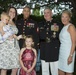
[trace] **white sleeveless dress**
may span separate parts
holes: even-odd
[[[68,58],[70,54],[72,43],[70,33],[68,32],[68,28],[70,24],[69,24],[65,26],[64,26],[59,35],[60,43],[61,43],[60,47],[59,60],[58,66],[60,70],[64,71],[65,72],[72,73],[74,70],[74,61],[75,57],[75,53],[74,51],[73,59],[72,63],[68,65],[67,62]]]

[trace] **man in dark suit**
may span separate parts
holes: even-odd
[[[44,13],[44,18],[45,20],[40,22],[39,25],[39,30],[40,44],[40,55],[42,66],[42,75],[50,75],[49,72],[49,64],[50,66],[51,74],[54,75],[58,75],[58,64],[59,50],[59,44],[60,46],[59,37],[59,33],[61,29],[61,25],[57,22],[53,20],[52,15],[52,10],[49,8],[45,8]]]
[[[34,40],[36,50],[37,48],[38,40],[38,36],[37,23],[33,20],[30,18],[30,13],[31,15],[30,8],[29,6],[25,6],[23,9],[23,13],[21,14],[23,14],[23,18],[19,20],[18,19],[16,23],[18,30],[19,30],[18,35],[22,35],[21,34],[26,36],[27,35],[32,35]],[[21,39],[19,42],[20,48],[24,47],[23,46],[24,40]]]

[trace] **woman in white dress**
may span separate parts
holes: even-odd
[[[20,66],[19,61],[19,56],[20,50],[19,45],[17,39],[15,39],[13,35],[10,37],[10,40],[8,39],[4,42],[1,44],[0,45],[0,63],[1,75],[6,75],[8,69],[12,69],[11,75],[16,75],[17,71],[17,70]],[[18,33],[18,29],[17,29],[15,24],[13,20],[16,18],[17,12],[15,8],[13,7],[11,7],[8,11],[8,13],[10,17],[10,19],[9,24],[8,24],[15,33],[16,35]]]
[[[72,75],[72,74],[74,70],[74,66],[75,52],[75,47],[76,37],[76,33],[74,25],[71,23],[70,22],[71,16],[71,12],[67,10],[66,10],[62,12],[62,14],[61,18],[62,22],[64,25],[64,26],[61,31],[59,36],[61,45],[60,46],[59,60],[59,75]]]

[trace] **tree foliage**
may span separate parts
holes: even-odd
[[[23,8],[25,5],[29,5],[31,7],[31,9],[33,9],[34,10],[33,13],[35,15],[38,16],[39,13],[39,10],[40,8],[47,6],[53,9],[54,8],[54,12],[59,12],[59,13],[57,13],[57,16],[59,16],[60,15],[61,10],[63,10],[63,9],[69,9],[72,10],[74,16],[72,17],[73,21],[75,21],[76,22],[75,17],[76,17],[76,0],[57,0],[57,2],[55,2],[55,0],[31,0],[29,1],[29,0],[0,0],[0,13],[4,10],[4,11],[7,10],[7,9],[9,6],[13,6],[17,8]],[[64,7],[61,7],[61,6],[64,6]],[[64,5],[65,5],[65,6]],[[55,15],[54,16],[55,16]]]
[[[22,6],[29,5],[32,9],[37,8],[35,9],[46,6],[50,6],[59,5],[60,3],[64,3],[65,5],[69,5],[69,6],[74,8],[75,11],[76,9],[76,0],[58,0],[56,3],[55,0],[29,0],[31,1],[27,0],[0,0],[0,9],[7,9],[8,6],[15,6],[17,8],[21,8]],[[35,7],[33,7],[33,4],[35,4]],[[28,3],[28,1],[29,1],[29,2]]]

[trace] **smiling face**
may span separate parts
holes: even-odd
[[[49,9],[45,9],[44,12],[44,16],[45,20],[50,21],[52,17],[52,11]]]
[[[61,20],[64,25],[67,25],[70,21],[72,15],[71,12],[67,11],[63,11],[61,16]]]
[[[14,8],[10,8],[9,12],[8,13],[11,19],[14,19],[16,15],[16,12]]]
[[[23,9],[23,13],[24,19],[28,19],[30,15],[30,8],[26,7]]]

